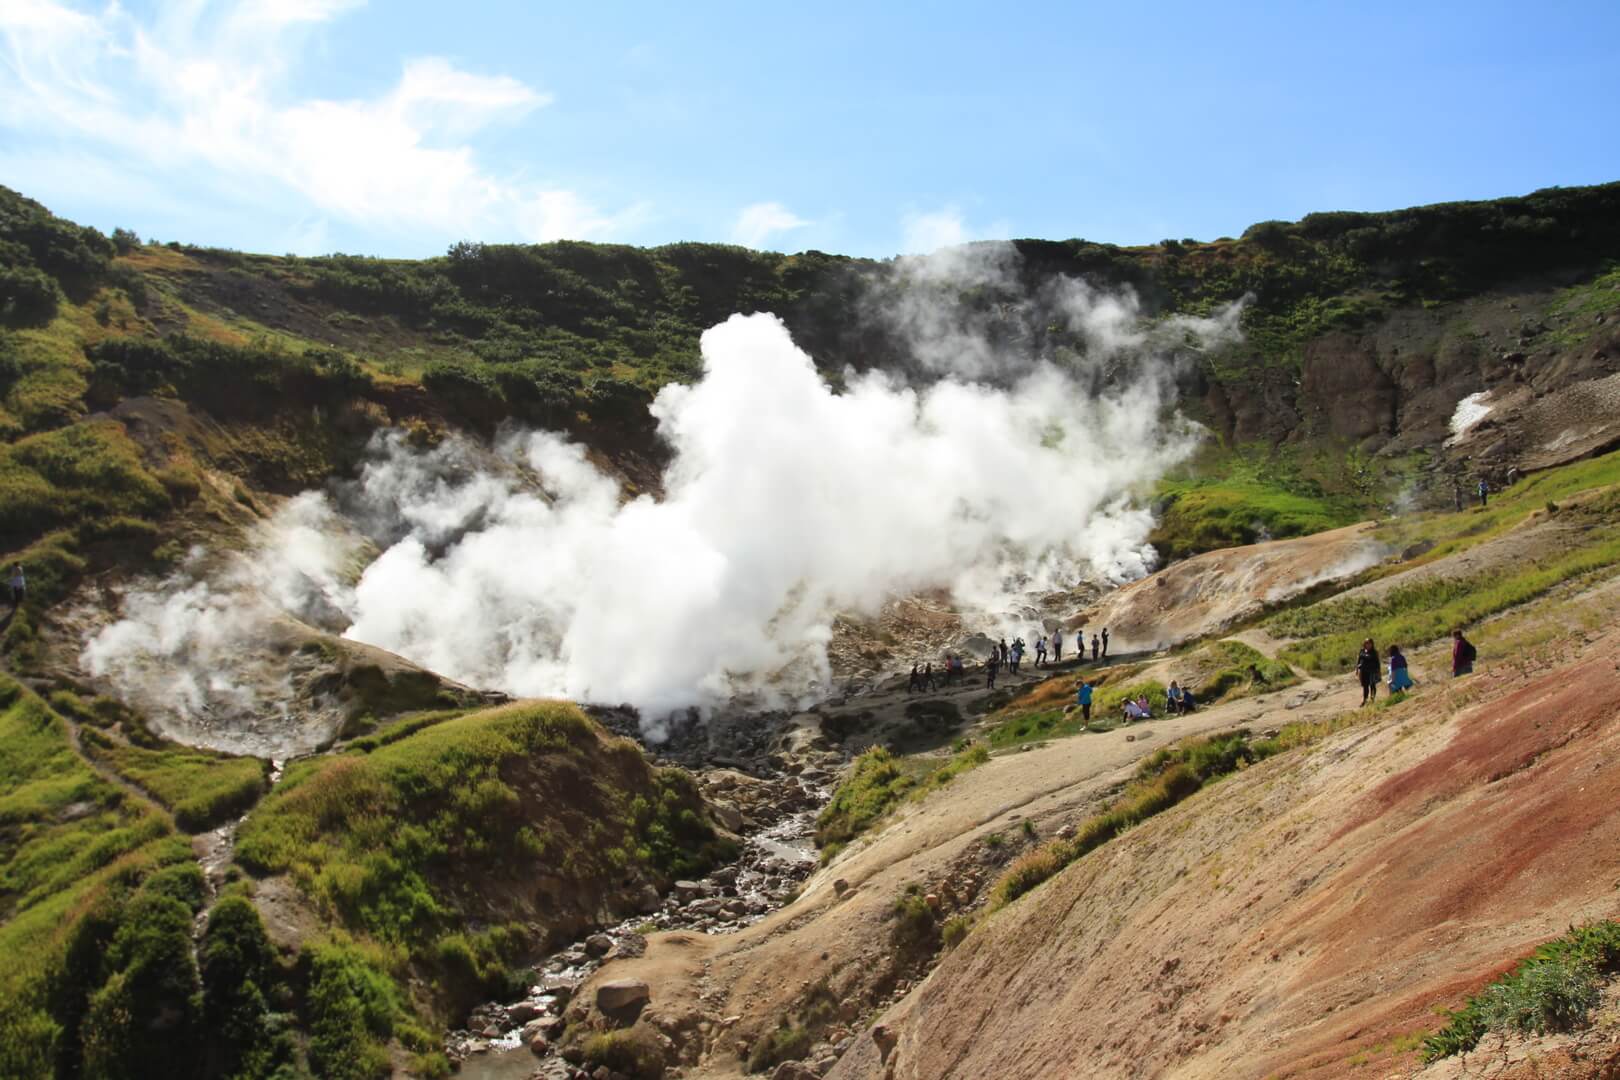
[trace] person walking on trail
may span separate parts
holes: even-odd
[[[1472,643],[1467,640],[1460,628],[1453,631],[1452,672],[1454,678],[1471,673],[1477,655],[1477,651]]]
[[[924,686],[927,691],[931,692],[937,689],[937,685],[930,660],[925,666],[923,677]]]
[[[921,688],[921,673],[919,664],[914,663],[913,667],[911,671],[908,686],[908,693],[915,692]]]
[[[1101,657],[1106,660],[1108,654],[1109,634],[1108,628],[1104,627],[1101,632]]]
[[[1052,635],[1052,658],[1054,664],[1061,662],[1063,638],[1063,633],[1061,628]]]
[[[1388,657],[1389,685],[1391,694],[1399,693],[1412,688],[1414,684],[1409,672],[1407,660],[1398,645],[1390,645]]]
[[[1091,642],[1091,654],[1093,662],[1098,661],[1099,657],[1100,639],[1094,632]]]
[[[1088,725],[1091,718],[1093,688],[1089,681],[1082,677],[1077,693],[1077,702],[1082,713],[1083,724]]]
[[[997,672],[1000,665],[999,656],[998,652],[993,648],[990,656],[985,665],[987,675],[986,686],[987,689],[994,689]]]
[[[11,596],[14,607],[20,606],[26,596],[26,580],[23,565],[19,562],[13,566],[9,581]]]
[[[1478,481],[1477,488],[1477,492],[1481,508],[1487,507],[1487,499],[1489,488],[1487,481],[1483,478]]]
[[[1372,639],[1368,638],[1363,641],[1356,663],[1356,667],[1362,690],[1362,699],[1361,704],[1365,706],[1376,698],[1376,693],[1381,674],[1379,656]]]
[[[1044,665],[1046,661],[1047,651],[1047,639],[1043,636],[1038,638],[1035,648],[1036,657],[1035,666],[1040,667]]]

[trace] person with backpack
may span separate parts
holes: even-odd
[[[1472,673],[1477,654],[1475,646],[1467,640],[1460,628],[1453,630],[1452,675],[1456,677]]]
[[[1411,689],[1414,684],[1410,675],[1407,661],[1398,645],[1391,645],[1388,656],[1389,684],[1391,694],[1399,693]]]
[[[1375,700],[1381,673],[1379,656],[1372,639],[1368,637],[1362,644],[1356,663],[1356,670],[1358,674],[1363,694],[1361,704],[1364,706]]]
[[[1016,638],[1011,648],[1009,670],[1013,675],[1017,675],[1024,654],[1025,646],[1022,638]]]

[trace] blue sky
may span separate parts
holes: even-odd
[[[1330,209],[1378,209],[1620,179],[1620,3],[1596,3],[920,4],[359,3],[345,0],[75,4],[63,0],[0,2],[0,180],[87,224],[246,250],[428,256],[457,240],[522,241],[564,237],[645,244],[692,239],[881,256],[972,238],[1078,236],[1123,244],[1234,235],[1255,221]]]

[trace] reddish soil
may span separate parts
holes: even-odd
[[[1620,914],[1615,853],[1620,847],[1620,632],[1610,632],[1563,668],[1528,677],[1492,670],[1377,713],[1317,745],[1241,772],[1090,855],[974,932],[882,1022],[893,1038],[887,1054],[870,1034],[859,1037],[832,1077],[1280,1076],[1404,1075],[1415,1067],[1415,1033],[1437,1029],[1436,1007],[1453,1007],[1567,925]],[[1606,1075],[1595,1063],[1574,1075]]]

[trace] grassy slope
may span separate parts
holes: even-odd
[[[1403,544],[1433,543],[1427,552],[1387,572],[1396,572],[1465,550],[1516,527],[1534,514],[1555,514],[1582,526],[1568,545],[1529,556],[1506,572],[1424,581],[1397,587],[1379,600],[1331,600],[1274,614],[1266,623],[1273,634],[1300,639],[1283,650],[1282,657],[1319,674],[1348,670],[1364,637],[1371,636],[1382,650],[1395,643],[1410,648],[1447,635],[1453,627],[1463,627],[1537,597],[1566,582],[1609,572],[1620,560],[1620,458],[1619,452],[1533,476],[1498,495],[1488,507],[1449,513],[1422,515],[1386,528],[1386,539]],[[1557,499],[1571,503],[1560,509]]]
[[[728,851],[704,818],[694,785],[683,771],[650,767],[636,743],[606,735],[576,708],[563,702],[513,705],[449,719],[373,749],[301,762],[243,824],[238,837],[237,859],[255,875],[288,874],[333,922],[389,951],[396,971],[411,963],[434,978],[438,1004],[453,1012],[481,994],[508,991],[506,963],[533,945],[528,924],[558,929],[559,920],[598,908],[581,898],[615,895],[627,877],[657,882],[700,873]]]

